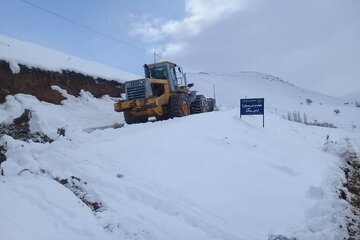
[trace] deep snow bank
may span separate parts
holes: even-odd
[[[55,182],[45,177],[31,175],[25,172],[22,176],[6,177],[1,177],[0,181],[1,197],[0,201],[2,206],[0,222],[1,235],[1,239],[8,240],[31,239],[95,239],[112,239],[98,223],[90,209],[88,208],[68,190]]]

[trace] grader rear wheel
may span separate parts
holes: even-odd
[[[209,110],[209,106],[206,97],[202,95],[198,95],[197,94],[196,99],[191,105],[191,114],[194,114],[208,112]]]
[[[216,100],[213,98],[207,98],[208,107],[208,111],[211,112],[215,110],[216,104]]]

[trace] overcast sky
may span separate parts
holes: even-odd
[[[337,96],[351,92],[360,92],[360,0],[171,0],[154,0],[150,1],[132,0],[52,0],[0,0],[0,33],[23,40],[32,42],[77,56],[109,65],[142,75],[142,64],[154,61],[151,52],[155,50],[164,58],[182,65],[185,71],[259,71],[272,74],[299,86],[331,95]],[[117,39],[113,40],[80,27],[30,5],[27,1]],[[121,42],[125,42],[140,48],[131,47]]]

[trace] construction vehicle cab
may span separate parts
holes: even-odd
[[[180,117],[195,113],[208,111],[208,103],[205,97],[200,95],[196,96],[196,91],[189,90],[194,84],[187,84],[186,75],[184,74],[182,69],[175,64],[167,61],[150,64],[145,64],[144,66],[145,78],[136,80],[128,81],[124,83],[125,89],[125,99],[115,103],[114,107],[116,112],[124,112],[125,121],[129,124],[147,122],[149,117],[154,117],[158,120],[162,120],[175,117]],[[200,106],[197,100],[198,96],[202,96]]]
[[[173,63],[169,62],[165,61],[167,62],[162,62],[154,64],[144,65],[145,76],[146,78],[161,79],[167,79],[169,82],[170,89],[173,93],[174,92],[178,91],[180,89],[178,88],[183,89],[190,86],[187,86],[186,76],[183,72],[182,68]]]

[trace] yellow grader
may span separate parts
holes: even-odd
[[[196,92],[189,89],[195,85],[192,83],[188,84],[183,70],[175,64],[167,61],[150,64],[144,64],[145,78],[136,80],[128,81],[124,83],[125,91],[125,99],[119,101],[114,104],[115,111],[124,113],[124,117],[127,124],[143,123],[147,122],[149,117],[154,117],[158,120],[165,120],[170,118],[186,116],[190,114],[194,114],[213,111],[215,107],[215,99],[196,94]]]

